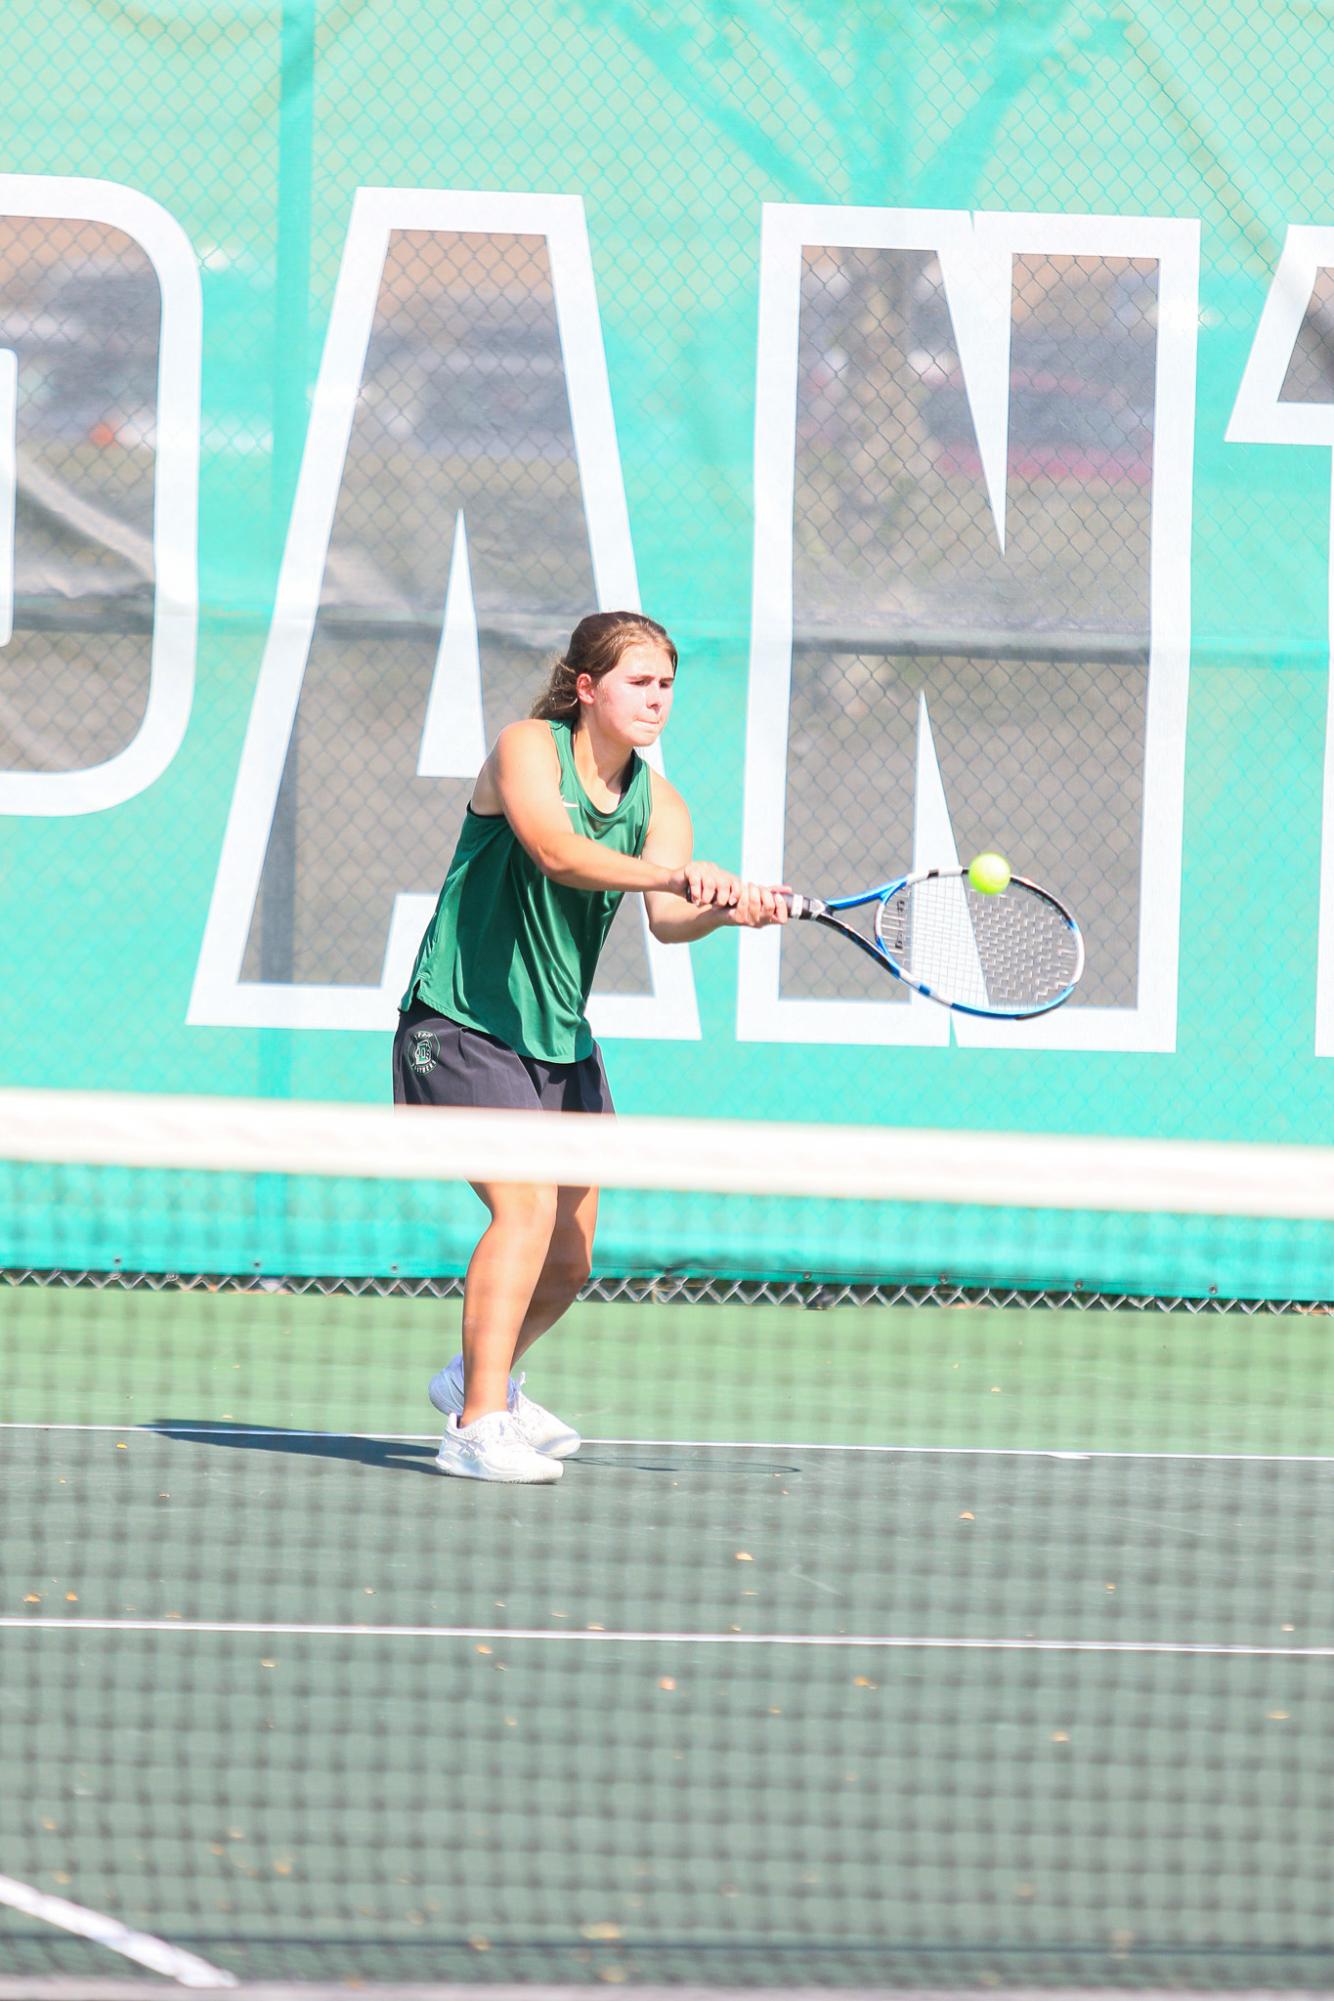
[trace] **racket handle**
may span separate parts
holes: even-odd
[[[795,919],[813,919],[823,914],[827,906],[823,901],[794,892],[787,899],[791,917]]]

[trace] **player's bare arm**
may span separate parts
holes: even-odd
[[[664,864],[647,858],[621,854],[571,831],[568,808],[560,792],[560,766],[547,724],[525,719],[503,729],[477,780],[472,803],[476,813],[504,813],[520,843],[543,874],[560,884],[585,890],[668,892],[686,905],[726,908],[736,903],[742,887],[737,878],[709,863]]]
[[[660,943],[688,943],[726,925],[753,928],[786,921],[789,907],[780,889],[755,885],[734,877],[727,878],[736,893],[711,900],[692,893],[694,876],[712,865],[693,862],[693,828],[688,808],[676,789],[656,771],[652,773],[653,809],[642,857],[675,874],[683,875],[690,888],[684,896],[674,885],[644,891],[651,932]]]

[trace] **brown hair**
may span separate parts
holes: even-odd
[[[547,686],[529,713],[533,718],[577,724],[580,707],[575,685],[582,673],[598,681],[616,666],[624,650],[634,643],[647,643],[658,646],[669,655],[674,672],[678,663],[677,650],[665,628],[642,613],[630,611],[612,611],[592,614],[583,618],[575,628],[564,654],[551,666]]]

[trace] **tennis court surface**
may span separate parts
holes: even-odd
[[[908,1287],[913,1207],[891,1190],[881,1212],[858,1182],[855,1227],[801,1238],[788,1196],[709,1194],[707,1166],[693,1202],[729,1240],[720,1272],[610,1278],[531,1354],[528,1387],[586,1435],[554,1487],[510,1489],[441,1478],[426,1380],[455,1351],[459,1304],[419,1278],[180,1269],[136,1285],[30,1276],[1,1290],[5,1526],[0,1552],[0,1991],[67,1994],[187,1985],[593,1985],[914,1990],[1141,1989],[1320,1990],[1333,1984],[1334,1469],[1326,1313],[1154,1307]],[[271,1150],[262,1184],[181,1169],[12,1163],[4,1169],[7,1256],[58,1196],[107,1204],[109,1238],[133,1227],[280,1241],[288,1217],[319,1204]],[[1270,1271],[1283,1233],[1270,1219],[1177,1214],[1203,1261],[1260,1242]],[[1292,1234],[1294,1268],[1318,1266],[1328,1247],[1309,1194]],[[742,1275],[724,1214],[744,1212],[771,1268]],[[361,1189],[367,1214],[424,1202],[422,1179]],[[693,1241],[705,1224],[662,1188],[640,1194]],[[883,1283],[850,1277],[851,1240],[882,1244]],[[1077,1253],[1097,1271],[1100,1251],[1080,1210]],[[1030,1255],[1058,1255],[1050,1212]]]

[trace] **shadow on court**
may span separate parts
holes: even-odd
[[[387,1470],[426,1473],[438,1478],[435,1443],[307,1431],[269,1426],[247,1426],[227,1421],[157,1419],[146,1423],[142,1429],[180,1442],[350,1462]],[[655,1446],[646,1450],[585,1446],[576,1459],[566,1462],[570,1473],[582,1476],[621,1472],[678,1475],[718,1464],[718,1457],[687,1449],[672,1451]],[[753,1476],[799,1476],[801,1466],[761,1459],[746,1451],[730,1469],[734,1478],[738,1471]]]
[[[388,1470],[423,1473],[439,1478],[435,1462],[436,1446],[430,1443],[333,1433],[310,1432],[272,1427],[255,1427],[220,1421],[170,1420],[158,1419],[145,1424],[142,1429],[181,1442],[353,1462]]]
[[[797,1464],[760,1459],[744,1448],[724,1459],[722,1452],[685,1448],[667,1454],[661,1447],[650,1448],[650,1454],[586,1444],[576,1459],[566,1462],[568,1467],[581,1473],[642,1472],[677,1475],[718,1470],[732,1480],[749,1477],[799,1477],[803,1469]]]

